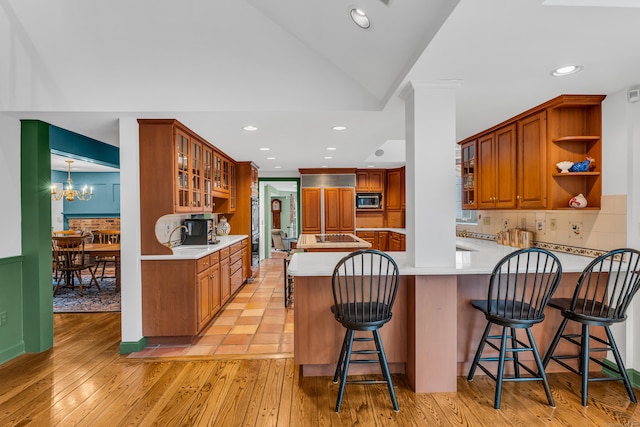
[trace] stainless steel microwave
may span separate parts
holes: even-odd
[[[382,209],[382,195],[379,193],[356,193],[356,209]]]

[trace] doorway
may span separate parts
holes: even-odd
[[[264,259],[273,257],[288,252],[297,240],[300,228],[300,178],[259,178],[260,221],[261,239],[260,258]]]

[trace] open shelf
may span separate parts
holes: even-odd
[[[576,141],[580,142],[589,141],[595,141],[593,142],[600,140],[601,136],[563,136],[565,137],[555,138],[552,141],[555,143],[571,142]]]
[[[557,177],[588,176],[598,176],[602,173],[598,172],[577,172],[561,173],[557,172],[552,174],[553,177]]]

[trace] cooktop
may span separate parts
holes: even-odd
[[[325,243],[358,242],[359,240],[348,234],[320,234],[316,236],[316,243]]]

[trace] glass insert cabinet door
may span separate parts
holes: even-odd
[[[461,167],[462,189],[462,203],[463,209],[477,208],[476,196],[475,165],[476,145],[476,141],[472,141],[462,145],[461,150]]]
[[[189,153],[190,145],[188,136],[181,133],[176,133],[176,157],[177,165],[176,169],[177,175],[176,179],[177,205],[179,207],[189,207],[189,184],[190,180],[189,159]]]

